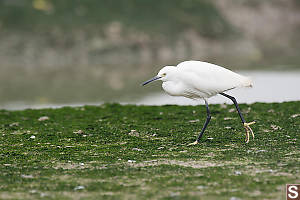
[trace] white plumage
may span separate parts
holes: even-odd
[[[195,99],[200,98],[207,98],[215,95],[219,93],[233,89],[239,87],[251,87],[252,83],[249,78],[238,74],[227,69],[210,63],[198,61],[187,61],[180,63],[176,66],[167,66],[163,68],[159,71],[158,76],[162,76],[161,80],[163,81],[162,87],[169,95],[176,96],[183,96],[189,98]]]
[[[215,95],[219,94],[230,99],[234,104],[237,110],[244,127],[246,131],[246,143],[250,142],[249,141],[249,133],[251,133],[254,139],[254,134],[249,125],[256,123],[254,122],[246,123],[246,122],[240,110],[237,102],[235,98],[223,92],[239,87],[252,87],[252,82],[249,78],[236,73],[224,68],[217,65],[205,62],[197,61],[187,61],[180,63],[176,66],[166,66],[159,71],[157,75],[153,78],[143,83],[145,85],[153,81],[158,80],[163,80],[162,88],[170,95],[175,96],[182,96],[193,99],[204,99],[206,107],[207,113],[207,118],[205,123],[196,141],[190,144],[193,145],[198,144],[211,118],[211,116],[207,100],[207,98],[211,97]]]

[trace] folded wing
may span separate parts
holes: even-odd
[[[188,91],[186,91],[187,95],[198,96],[203,98],[212,96],[225,91],[230,90],[237,87],[251,87],[252,83],[249,78],[238,74],[227,69],[210,63],[198,61],[186,61],[177,65],[178,70],[182,80],[187,85]]]

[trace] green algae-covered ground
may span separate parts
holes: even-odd
[[[240,105],[247,121],[257,121],[252,127],[256,138],[245,145],[245,133],[233,105],[211,105],[212,119],[199,145],[187,147],[187,144],[194,141],[205,120],[206,115],[205,106],[142,106],[110,104],[69,108],[15,111],[0,110],[0,199],[219,199],[285,199],[285,183],[300,183],[300,102],[270,104],[258,103],[248,105],[244,104]]]

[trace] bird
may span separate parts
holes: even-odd
[[[195,142],[188,144],[189,145],[194,145],[198,144],[211,119],[211,114],[208,103],[208,98],[217,95],[221,95],[231,100],[234,104],[246,133],[246,137],[245,142],[248,144],[250,132],[254,140],[254,135],[253,131],[249,126],[255,123],[255,121],[248,123],[246,122],[235,97],[229,95],[224,92],[241,87],[252,87],[253,83],[250,78],[239,74],[218,65],[201,61],[192,60],[179,63],[177,66],[166,66],[161,69],[156,76],[142,83],[143,87],[144,86],[154,81],[161,80],[163,90],[168,94],[172,96],[182,96],[190,99],[197,100],[203,99],[205,103],[207,115],[206,120]]]

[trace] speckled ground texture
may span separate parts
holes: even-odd
[[[186,146],[195,140],[205,120],[206,115],[205,106],[144,106],[109,104],[69,108],[14,111],[0,110],[0,199],[222,199],[234,200],[241,199],[285,199],[285,184],[290,183],[300,183],[300,102],[289,102],[285,103],[269,103],[241,104],[241,109],[247,121],[257,121],[252,127],[255,134],[255,139],[250,138],[250,143],[244,144],[245,135],[243,127],[233,105],[211,105],[212,119],[200,143],[195,146]]]

